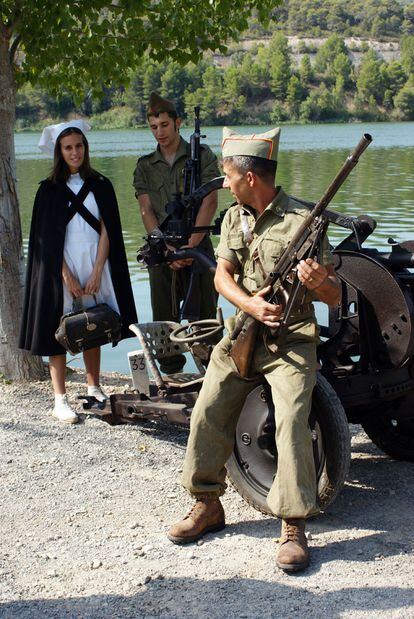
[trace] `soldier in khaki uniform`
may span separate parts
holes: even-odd
[[[249,314],[262,323],[251,363],[250,378],[241,378],[229,353],[231,341],[226,335],[214,349],[202,388],[191,417],[191,427],[183,471],[183,484],[196,499],[196,503],[184,520],[172,526],[168,534],[169,539],[177,544],[195,541],[208,532],[222,529],[225,525],[224,513],[219,498],[225,491],[225,464],[232,452],[237,421],[247,395],[264,377],[270,386],[276,409],[276,441],[278,453],[278,469],[267,499],[273,513],[282,520],[282,536],[277,559],[277,566],[290,572],[305,568],[310,560],[305,533],[305,519],[318,512],[315,468],[313,459],[311,435],[308,423],[312,393],[316,380],[316,347],[318,340],[318,329],[311,300],[318,299],[330,305],[340,303],[340,288],[333,267],[327,239],[322,243],[319,262],[309,258],[298,265],[298,276],[304,287],[303,303],[293,311],[287,333],[276,354],[266,347],[263,337],[269,327],[277,326],[283,307],[265,302],[264,295],[268,290],[259,291],[267,274],[280,256],[308,212],[274,183],[280,129],[251,136],[240,136],[224,127],[223,152],[225,183],[239,203],[230,208],[223,221],[220,242],[217,249],[218,265],[215,280],[216,289],[239,309]]]
[[[167,216],[165,207],[172,199],[174,194],[183,191],[183,170],[186,162],[190,155],[190,144],[179,135],[181,121],[172,102],[152,93],[150,99],[147,114],[149,126],[158,144],[155,151],[138,159],[134,174],[133,183],[143,222],[148,233],[162,236],[161,227]],[[172,263],[149,268],[153,320],[175,321],[179,319],[180,304],[185,298],[188,290],[191,274],[189,267],[192,261],[180,260]],[[200,319],[214,318],[216,314],[217,294],[214,287],[213,275],[207,270],[203,270],[198,274]],[[220,175],[217,159],[208,146],[201,145],[201,175],[203,184]],[[213,192],[204,199],[200,208],[196,222],[197,226],[210,225],[217,207],[217,192]],[[214,256],[211,240],[203,233],[191,234],[188,247],[198,247],[209,255]],[[168,374],[180,371],[185,363],[184,354],[161,360],[161,371]]]

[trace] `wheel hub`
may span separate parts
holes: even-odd
[[[251,392],[247,398],[239,419],[236,429],[235,442],[235,455],[249,484],[262,495],[266,496],[273,482],[277,467],[277,452],[275,440],[275,427],[273,403],[268,401],[269,399],[265,389],[261,385]],[[316,468],[318,479],[324,466],[324,452],[320,427],[318,423],[311,420],[311,430]]]

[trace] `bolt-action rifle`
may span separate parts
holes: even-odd
[[[354,150],[349,156],[327,189],[298,229],[282,255],[266,278],[261,289],[271,286],[271,289],[264,299],[270,303],[283,305],[283,313],[278,327],[270,331],[273,338],[272,350],[277,350],[286,332],[290,316],[297,300],[302,287],[297,275],[297,266],[300,261],[309,257],[313,257],[321,239],[326,231],[328,222],[322,214],[351,171],[358,162],[360,156],[372,141],[372,137],[368,134],[364,134]],[[234,361],[241,376],[247,378],[259,329],[261,323],[245,312],[241,312],[238,316],[235,327],[231,335],[232,344],[230,355]],[[290,293],[286,291],[289,283]]]

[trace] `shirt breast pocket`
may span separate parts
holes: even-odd
[[[164,182],[161,180],[156,181],[158,182],[153,182],[149,188],[149,193],[152,198],[153,196],[156,201],[157,201],[161,200],[160,199],[161,194],[164,193]]]
[[[246,241],[242,232],[238,232],[236,233],[230,233],[227,244],[230,250],[234,252],[237,256],[239,261],[242,262],[247,258],[248,252],[248,246]]]
[[[246,248],[247,246],[242,232],[237,232],[239,233],[231,233],[229,236],[228,243],[228,247],[233,250],[235,251],[239,251]]]
[[[270,273],[282,255],[286,248],[288,244],[288,240],[284,241],[270,237],[265,237],[261,243],[258,248],[258,253],[260,260],[262,266],[266,274]]]

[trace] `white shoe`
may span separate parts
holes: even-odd
[[[105,400],[109,400],[109,396],[104,392],[100,386],[88,386],[88,396],[92,396],[96,398],[99,402],[104,402]]]
[[[55,398],[55,406],[52,412],[52,415],[59,420],[65,423],[73,424],[78,422],[79,420],[78,416],[73,408],[68,403],[66,394],[59,398]]]

